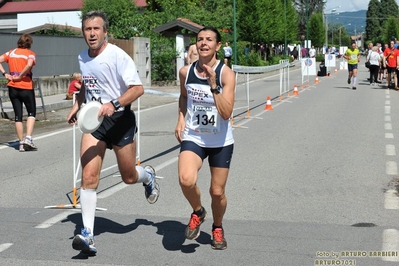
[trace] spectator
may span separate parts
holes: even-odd
[[[81,74],[77,72],[75,72],[72,77],[73,77],[73,80],[71,82],[69,86],[68,91],[66,95],[66,99],[68,100],[72,100],[73,98],[74,93],[79,92],[81,88],[82,83],[81,85],[82,78]]]

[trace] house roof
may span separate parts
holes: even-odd
[[[72,11],[81,10],[83,7],[83,0],[30,0],[32,1],[16,2],[7,2],[2,6],[0,8],[0,14],[7,14],[24,13],[41,12],[68,11]],[[143,7],[147,6],[147,5],[145,0],[131,0],[135,2],[137,7]]]
[[[155,32],[160,33],[165,36],[168,37],[174,37],[178,34],[181,34],[191,36],[196,36],[196,33],[205,26],[201,25],[191,21],[191,20],[183,18],[177,18],[177,19],[168,23],[162,25],[154,29]],[[185,29],[189,31],[189,32],[182,33],[183,28],[184,29]]]
[[[38,31],[53,29],[55,27],[59,30],[61,31],[67,29],[68,29],[77,33],[80,34],[82,33],[81,28],[65,25],[46,23],[45,24],[27,29],[20,31],[17,33],[26,34],[33,34]]]

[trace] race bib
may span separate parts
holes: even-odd
[[[192,121],[191,120],[192,129],[200,133],[205,134],[215,134],[220,132],[220,125],[218,117],[218,112],[216,107],[214,106],[210,106],[208,107],[196,105],[194,107]]]
[[[356,60],[357,59],[357,55],[356,54],[352,54],[351,57],[352,60]]]

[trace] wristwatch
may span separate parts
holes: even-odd
[[[114,106],[115,110],[118,110],[121,106],[120,102],[116,99],[112,99],[114,100],[111,100],[112,105]]]
[[[211,93],[215,94],[219,94],[221,91],[221,87],[220,86],[216,86],[216,88],[214,89],[210,88],[212,89],[210,89]]]

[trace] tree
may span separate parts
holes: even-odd
[[[308,28],[309,34],[309,38],[312,42],[312,44],[316,47],[322,47],[325,41],[325,29],[323,25],[323,18],[321,13],[317,12],[312,14],[309,20],[309,30]]]
[[[109,32],[112,37],[118,39],[128,39],[135,36],[138,32],[137,29],[133,23],[132,18],[136,17],[138,11],[136,5],[130,0],[120,0],[116,1],[102,0],[84,0],[82,11],[82,15],[92,10],[101,10],[106,11],[109,22]]]
[[[385,41],[385,42],[389,43],[392,36],[396,37],[397,35],[398,37],[399,29],[397,19],[393,16],[392,16],[388,18],[384,25],[384,33],[383,38]]]
[[[379,10],[380,26],[384,28],[385,28],[385,25],[384,25],[391,16],[395,17],[399,17],[399,10],[398,5],[395,0],[380,0]]]
[[[377,39],[381,39],[382,33],[382,28],[380,24],[379,15],[379,8],[380,2],[377,0],[370,0],[368,7],[368,9],[366,15],[366,39],[376,41]]]

